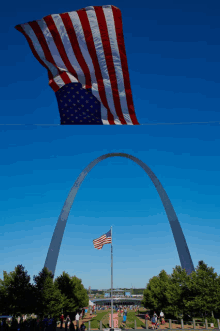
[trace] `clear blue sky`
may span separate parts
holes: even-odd
[[[219,197],[220,187],[220,127],[218,123],[211,124],[158,125],[129,127],[97,126],[0,126],[0,210],[1,214],[0,231],[0,279],[4,271],[11,272],[17,264],[23,264],[32,278],[43,268],[52,234],[64,202],[74,182],[84,167],[100,155],[111,152],[123,152],[132,154],[148,164],[162,183],[175,209],[187,241],[195,268],[202,259],[220,275],[219,255],[220,211]],[[76,10],[86,6],[111,4],[121,8],[125,41],[132,90],[137,117],[140,123],[167,123],[220,121],[220,9],[219,1],[179,1],[115,1],[111,3],[104,1],[81,1],[79,5],[71,1],[40,1],[36,2],[21,1],[3,2],[1,13],[1,55],[0,124],[59,124],[59,111],[54,93],[48,85],[47,73],[34,57],[24,36],[14,29],[15,25],[41,18],[46,15]],[[101,251],[94,250],[92,241],[113,227],[114,263],[114,287],[127,286],[144,287],[149,279],[164,269],[169,273],[180,263],[169,223],[157,192],[144,171],[131,161],[118,157],[103,161],[94,168],[83,183],[73,205],[65,231],[56,270],[55,277],[61,274],[63,270],[82,279],[84,287],[101,288],[110,288],[110,245],[105,245]]]

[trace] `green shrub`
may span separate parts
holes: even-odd
[[[212,317],[206,317],[207,321],[207,323],[214,323],[214,327],[218,327],[217,321],[214,317],[210,316]],[[201,320],[205,322],[205,318],[201,318],[203,319]]]

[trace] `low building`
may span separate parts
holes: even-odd
[[[117,297],[113,297],[113,305],[117,307],[120,306],[136,306],[141,306],[141,304],[142,298],[130,298],[122,297],[124,298]],[[111,304],[111,298],[103,298],[101,299],[93,299],[94,304],[101,306],[110,306]]]

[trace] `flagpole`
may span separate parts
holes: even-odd
[[[113,323],[113,251],[112,240],[113,242],[112,237],[112,225],[111,228],[111,330],[114,330]]]

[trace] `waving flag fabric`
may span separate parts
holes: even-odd
[[[111,237],[111,230],[109,231],[108,232],[97,239],[93,240],[94,247],[97,249],[102,249],[103,245],[106,244],[110,243],[112,242]]]
[[[111,5],[103,6],[91,6],[79,10],[61,14],[48,15],[42,19],[18,25],[15,28],[24,34],[34,55],[41,64],[47,69],[49,78],[49,84],[56,94],[61,120],[61,124],[119,124],[124,125],[128,124],[132,125],[139,124],[137,120],[134,108],[130,83],[122,26],[122,18],[120,10],[116,7]]]

